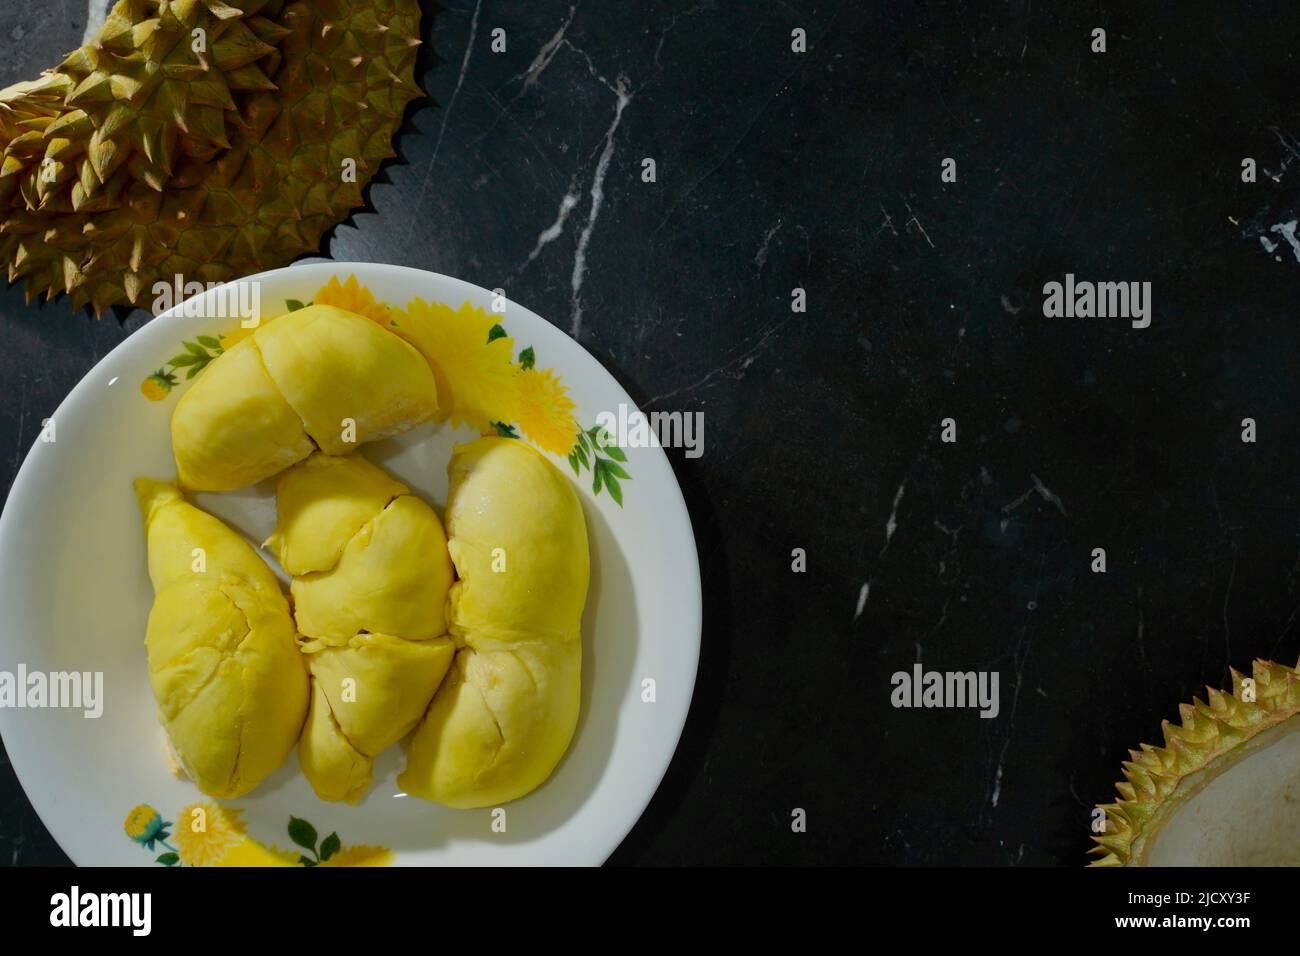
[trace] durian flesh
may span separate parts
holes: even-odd
[[[581,618],[589,580],[588,540],[581,506],[568,479],[540,453],[520,440],[486,437],[456,448],[449,466],[450,487],[446,515],[450,554],[458,576],[449,593],[449,625],[458,648],[451,669],[407,748],[408,762],[397,783],[409,794],[456,807],[487,807],[524,796],[547,779],[567,749],[578,718],[581,662]]]
[[[170,425],[180,484],[198,491],[230,491],[258,482],[307,457],[316,446],[335,455],[350,452],[360,443],[394,435],[432,417],[438,402],[432,371],[415,349],[371,320],[331,306],[313,305],[268,321],[209,364],[177,403]]]
[[[455,646],[447,635],[445,609],[453,574],[446,539],[436,513],[401,484],[360,456],[332,457],[319,452],[282,474],[277,483],[277,529],[267,543],[291,575],[295,614],[312,679],[312,703],[298,754],[304,773],[322,800],[360,800],[371,783],[373,758],[414,729],[451,664]]]
[[[409,794],[455,807],[482,807],[517,799],[544,783],[562,758],[578,721],[581,668],[581,619],[589,581],[588,539],[581,505],[569,481],[541,453],[517,439],[485,438],[457,447],[448,468],[447,537],[433,509],[360,455],[332,456],[317,451],[281,473],[277,485],[277,527],[267,544],[292,577],[293,617],[272,573],[237,535],[185,502],[177,487],[142,480],[137,485],[149,532],[150,571],[159,594],[149,626],[150,670],[165,722],[183,763],[204,791],[221,797],[243,794],[277,766],[301,726],[298,755],[304,773],[321,799],[357,802],[371,785],[375,755],[407,736],[407,766],[397,781]],[[237,358],[213,380],[227,384],[244,374],[252,380],[243,394],[257,389],[256,335],[222,356]],[[227,675],[220,662],[241,639],[248,645],[274,644],[269,664]],[[259,750],[243,738],[245,712],[272,726]],[[215,585],[189,572],[195,546],[204,547]],[[237,432],[239,398],[223,394],[211,398]],[[275,418],[249,415],[242,422],[260,427]],[[244,448],[274,449],[274,442],[249,440]],[[236,447],[241,443],[223,436],[213,446]],[[287,678],[294,686],[284,695],[279,682]]]
[[[1165,746],[1142,745],[1124,765],[1125,780],[1116,785],[1121,799],[1104,807],[1107,833],[1094,837],[1095,866],[1166,866],[1300,865],[1300,676],[1295,669],[1267,661],[1255,661],[1249,685],[1246,676],[1233,670],[1233,693],[1209,689],[1206,698],[1180,707],[1181,724],[1163,723]]]
[[[299,736],[308,707],[308,681],[286,600],[273,573],[249,545],[217,519],[186,502],[176,485],[140,478],[134,484],[145,525],[149,572],[156,593],[146,632],[149,679],[158,703],[160,719],[182,768],[202,792],[214,797],[235,798],[250,791],[280,766]]]

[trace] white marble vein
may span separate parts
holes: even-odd
[[[581,294],[586,271],[586,258],[592,235],[604,201],[604,183],[614,152],[615,135],[622,119],[624,111],[633,97],[627,86],[627,79],[620,75],[612,88],[617,97],[614,117],[605,135],[603,148],[594,174],[589,192],[591,203],[586,222],[578,240],[571,280],[571,303],[572,309],[570,333],[575,339],[580,338],[583,314]]]
[[[642,406],[645,410],[659,402],[702,387],[727,370],[737,365],[743,370],[747,368],[775,334],[796,316],[792,314],[790,318],[784,319],[762,332],[757,343],[739,354],[728,359],[698,380],[665,393],[658,394],[646,400]]]
[[[562,233],[570,213],[578,204],[580,196],[572,185],[562,198],[555,221],[539,234],[534,247],[523,264],[516,271],[521,271],[534,261],[545,246],[557,239]]]
[[[1300,262],[1300,241],[1297,237],[1297,220],[1293,219],[1283,223],[1279,223],[1270,227],[1270,231],[1281,236],[1291,248],[1298,262]]]
[[[1069,517],[1061,499],[1049,489],[1043,483],[1036,474],[1031,473],[1031,478],[1034,484],[1035,489],[1043,500],[1055,505],[1062,515]]]
[[[885,526],[886,536],[885,543],[880,553],[881,557],[888,548],[897,529],[898,525],[897,519],[898,509],[906,490],[907,479],[905,477],[898,487],[893,499],[892,509]]]
[[[867,581],[861,586],[857,601],[855,612],[853,619],[855,622],[862,616],[870,595],[871,586],[871,582]]]
[[[423,200],[438,158],[449,120],[467,75],[475,43],[482,4],[483,0],[477,0],[472,16],[469,35],[457,80],[452,94],[443,113],[438,136],[435,142],[433,153],[427,165],[415,200],[411,205],[412,215],[411,224],[407,231],[408,238],[418,219]]]
[[[753,261],[760,276],[768,258],[771,241],[782,226],[784,220],[778,219],[776,223],[768,229],[755,256]]]
[[[536,84],[539,78],[553,60],[576,13],[576,6],[570,6],[568,17],[553,36],[541,47],[527,70],[516,79],[523,78],[523,84],[517,96],[525,93]]]
[[[1041,555],[1037,581],[1035,585],[1033,597],[1028,604],[1028,611],[1019,636],[1012,651],[1012,659],[1015,669],[1015,680],[1011,706],[1007,714],[1007,735],[1002,745],[994,774],[990,803],[992,808],[996,809],[1002,794],[1002,782],[1006,757],[1013,739],[1020,692],[1024,681],[1024,670],[1029,648],[1029,628],[1038,608],[1038,599],[1041,593],[1046,560],[1046,549]]]

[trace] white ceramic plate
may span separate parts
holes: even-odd
[[[47,828],[76,864],[152,865],[177,839],[150,848],[128,838],[123,821],[136,806],[152,807],[176,829],[183,809],[205,798],[188,782],[170,773],[147,676],[143,637],[151,601],[140,518],[130,485],[135,476],[173,477],[168,421],[185,378],[164,401],[145,400],[140,382],[201,335],[216,337],[232,329],[231,319],[189,318],[172,310],[146,325],[102,360],[76,387],[54,414],[54,442],[36,440],[15,481],[0,519],[0,672],[103,672],[103,716],[87,719],[81,710],[0,707],[0,734],[23,787]],[[504,833],[489,810],[453,810],[402,795],[394,780],[405,759],[397,746],[376,760],[376,783],[360,805],[329,804],[317,799],[299,770],[296,753],[255,792],[230,804],[240,809],[249,835],[262,844],[290,848],[289,817],[309,821],[321,837],[336,832],[344,846],[386,846],[396,864],[601,864],[644,811],[671,760],[688,711],[698,664],[701,618],[699,567],[688,513],[666,457],[659,447],[628,448],[622,507],[559,458],[556,463],[575,481],[586,512],[592,555],[592,580],[583,629],[584,651],[581,717],[571,748],[547,784],[506,808]],[[413,297],[491,308],[492,293],[457,279],[396,266],[331,262],[290,267],[257,276],[265,316],[289,300],[309,301],[330,277],[354,275],[382,301],[402,306]],[[590,428],[599,412],[636,407],[623,389],[583,348],[534,313],[511,302],[500,319],[518,349],[533,345],[539,368],[553,368],[571,390],[580,424]],[[406,436],[361,447],[361,452],[441,508],[448,488],[445,469],[452,445],[474,434],[428,424]],[[275,524],[272,482],[232,495],[201,495],[195,500],[259,543]],[[654,680],[655,701],[643,702],[645,680]]]

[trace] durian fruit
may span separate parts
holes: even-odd
[[[176,485],[139,477],[134,486],[145,523],[149,572],[155,592],[145,640],[149,677],[171,747],[183,770],[203,793],[220,798],[235,798],[249,792],[281,765],[299,737],[308,709],[308,677],[286,600],[272,571],[246,542],[216,518],[187,503]]]
[[[267,73],[281,62],[275,46],[289,31],[258,13],[267,0],[244,0],[239,10],[218,1],[173,3],[169,0],[120,0],[111,10],[95,41],[78,49],[35,84],[21,84],[0,92],[0,100],[14,103],[19,110],[32,98],[45,103],[54,97],[61,108],[51,121],[25,137],[7,138],[0,181],[5,189],[17,189],[26,208],[51,212],[94,211],[110,208],[131,179],[162,190],[182,155],[208,162],[221,150],[230,148],[229,133],[242,122],[235,97],[239,94],[276,89]]]
[[[299,749],[300,766],[317,795],[323,800],[355,803],[365,795],[373,780],[373,758],[406,735],[417,725],[453,660],[454,644],[446,637],[416,642],[378,633],[358,634],[344,646],[317,644],[316,649],[306,655],[312,675],[312,702]]]
[[[364,442],[399,434],[432,417],[438,404],[432,371],[415,349],[371,320],[328,305],[313,305],[261,324],[256,332],[211,361],[177,403],[171,422],[171,437],[181,485],[198,491],[231,491],[260,481],[307,457],[318,447],[332,454],[345,454]]]
[[[518,440],[487,437],[456,447],[449,465],[450,490],[446,513],[449,549],[458,577],[449,594],[449,626],[458,648],[453,665],[407,748],[408,762],[397,783],[410,795],[461,808],[492,806],[523,796],[545,782],[567,749],[578,718],[581,662],[581,619],[589,581],[588,541],[582,508],[568,479],[540,452]]]
[[[0,90],[0,205],[0,251],[12,281],[25,278],[29,295],[70,293],[75,309],[91,302],[98,313],[113,305],[145,305],[156,281],[222,282],[279,266],[318,247],[322,235],[362,202],[362,190],[393,151],[391,141],[407,104],[420,93],[413,76],[421,16],[417,0],[120,0],[97,37],[39,80]]]
[[[336,457],[317,453],[282,474],[277,482],[277,528],[266,544],[292,578],[294,612],[312,679],[312,703],[298,753],[304,773],[321,799],[357,801],[371,785],[373,758],[411,731],[421,718],[450,665],[455,649],[446,628],[446,603],[453,571],[442,526],[432,508],[411,494],[407,488],[359,455]]]
[[[6,210],[16,201],[25,203],[25,197],[20,192],[35,194],[35,184],[30,181],[30,171],[40,163],[46,149],[44,132],[62,114],[62,104],[67,91],[66,79],[47,74],[36,81],[25,81],[0,90],[0,143],[4,144],[0,156],[0,207]]]
[[[1115,785],[1120,799],[1104,806],[1106,833],[1094,836],[1093,866],[1300,865],[1300,700],[1300,676],[1294,668],[1257,659],[1250,678],[1234,670],[1232,693],[1209,689],[1205,700],[1180,705],[1181,724],[1163,722],[1164,747],[1143,744],[1124,765],[1125,780]]]

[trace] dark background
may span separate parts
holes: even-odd
[[[409,113],[396,164],[370,192],[372,208],[332,234],[327,255],[424,267],[496,288],[569,330],[580,303],[583,343],[649,408],[705,412],[705,457],[671,455],[694,519],[704,579],[705,629],[696,698],[678,754],[653,803],[613,863],[1081,864],[1092,803],[1109,800],[1128,748],[1158,737],[1161,717],[1259,655],[1293,663],[1300,648],[1300,509],[1297,505],[1297,257],[1271,226],[1295,218],[1299,16],[1274,3],[644,2],[457,1],[426,10],[425,100]],[[0,294],[0,472],[8,485],[44,419],[94,363],[148,317],[70,317],[66,300],[30,308],[17,287]],[[81,41],[85,3],[7,2],[0,13],[0,81],[32,77]],[[927,668],[999,670],[1002,714],[891,708],[890,675],[920,659]],[[1041,286],[1069,271],[1083,279],[1152,281],[1155,319],[1142,331],[1121,320],[1043,318]],[[64,862],[6,763],[0,769],[0,864]],[[533,251],[569,193],[578,198],[557,238]],[[574,259],[587,228],[584,281],[574,290]],[[1107,548],[1109,573],[1089,572],[1092,548]],[[1239,181],[1245,156],[1259,161],[1260,183]],[[958,443],[938,442],[943,417],[957,419]],[[1241,418],[1257,419],[1259,443],[1240,442]],[[1109,53],[1089,52],[1092,28],[1106,28]],[[942,158],[958,160],[958,183],[940,183]],[[808,313],[790,312],[793,287],[807,289]],[[489,51],[492,28],[507,30],[508,52]],[[793,28],[808,31],[808,53],[790,52]],[[807,833],[790,832],[793,807],[807,809]],[[807,549],[807,573],[791,572],[791,549]],[[642,158],[656,159],[658,183],[641,182]]]

